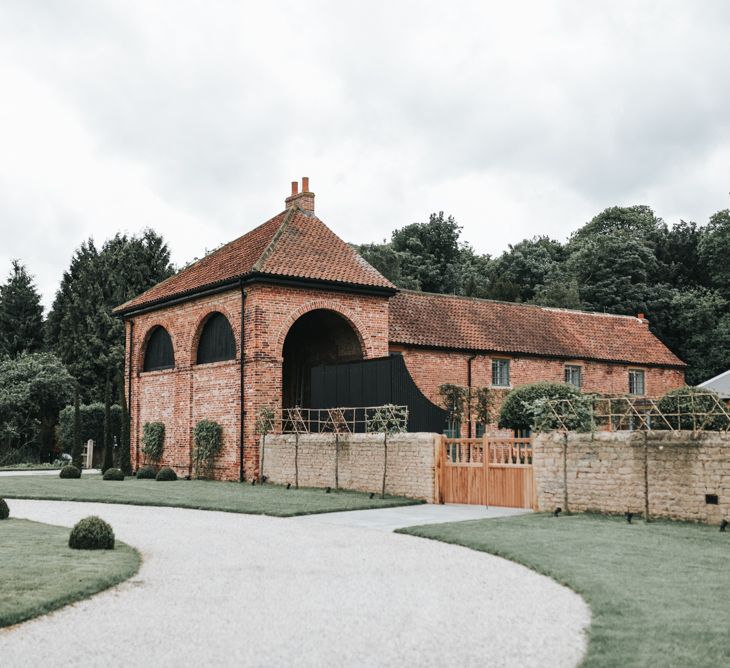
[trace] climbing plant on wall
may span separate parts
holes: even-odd
[[[165,430],[164,422],[149,422],[144,424],[143,428],[142,445],[142,451],[145,456],[145,460],[157,464],[162,458],[164,448]]]
[[[209,478],[212,471],[213,461],[219,452],[222,446],[222,428],[220,424],[212,420],[201,420],[195,425],[194,432],[194,441],[195,445],[193,455],[195,475],[196,478]]]

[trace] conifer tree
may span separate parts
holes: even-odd
[[[102,467],[102,473],[113,467],[113,439],[112,432],[111,409],[112,398],[111,391],[111,382],[109,376],[107,375],[105,390],[104,421],[104,435],[103,439],[104,453]]]
[[[82,462],[81,420],[80,403],[80,391],[78,383],[75,383],[74,390],[74,416],[73,439],[72,462],[76,467],[81,468]]]
[[[11,272],[7,282],[0,287],[0,356],[5,355],[15,357],[24,352],[37,352],[43,349],[43,309],[37,289],[25,266],[17,260],[13,260]]]
[[[132,475],[130,443],[130,419],[125,392],[125,387],[122,374],[120,373],[118,379],[118,383],[121,411],[121,423],[120,446],[119,467],[125,475]]]
[[[112,314],[113,309],[173,274],[169,250],[163,239],[152,230],[148,230],[138,237],[119,234],[107,241],[99,250],[91,239],[83,243],[74,254],[69,268],[64,274],[48,317],[46,332],[49,346],[60,358],[81,384],[82,398],[88,402],[99,401],[104,391],[104,380],[107,370],[121,368],[124,360],[124,323]]]

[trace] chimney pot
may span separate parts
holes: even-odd
[[[285,207],[288,209],[295,206],[305,212],[314,212],[314,193],[309,191],[309,177],[302,177],[302,191],[299,193],[299,183],[296,181],[291,182],[292,190],[291,195],[285,199]]]

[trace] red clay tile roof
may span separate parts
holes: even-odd
[[[393,285],[314,215],[303,211],[296,207],[291,207],[253,230],[220,248],[145,292],[115,309],[116,314],[162,302],[170,298],[187,295],[252,274],[265,274],[283,277],[346,283],[368,287],[395,289]]]
[[[546,355],[570,359],[589,359],[651,365],[680,367],[685,365],[638,318],[610,315],[426,293],[402,291],[390,299],[390,342],[395,343],[468,350]]]

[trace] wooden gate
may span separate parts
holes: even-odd
[[[528,508],[536,508],[536,499],[532,460],[532,444],[530,438],[500,438],[486,436],[482,438],[442,438],[436,476],[438,487],[437,499],[442,503],[456,503]]]

